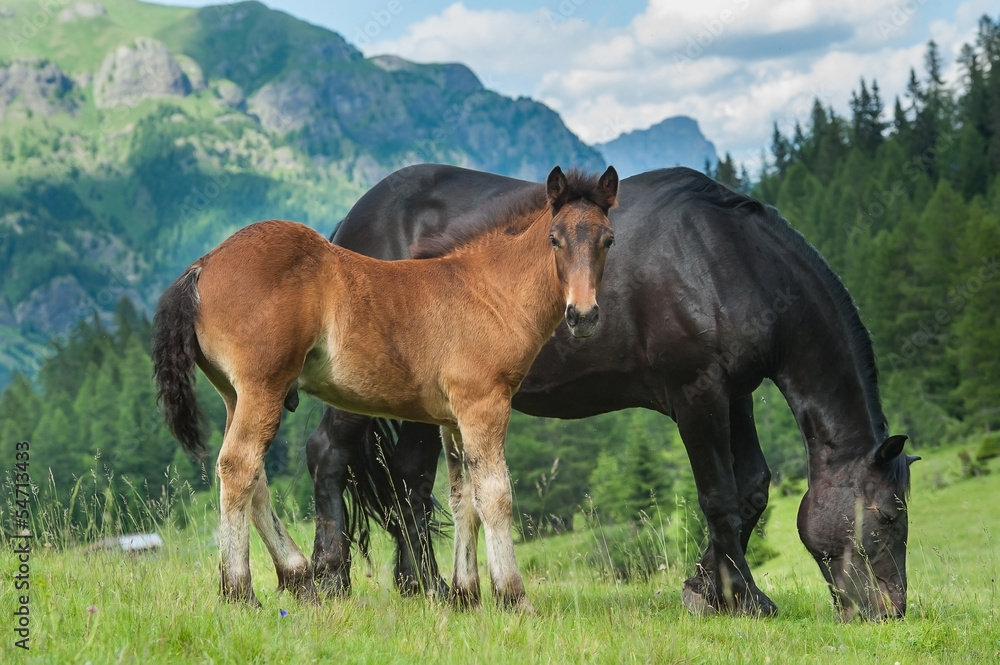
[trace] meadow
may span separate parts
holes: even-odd
[[[212,535],[217,521],[212,494],[197,495],[165,516],[154,505],[137,508],[134,527],[156,526],[166,545],[147,556],[85,551],[84,547],[60,542],[59,527],[50,521],[30,553],[30,650],[16,648],[14,609],[20,606],[12,581],[19,564],[9,539],[0,552],[2,621],[0,661],[51,663],[306,663],[310,662],[557,663],[983,663],[1000,659],[996,578],[1000,565],[994,534],[1000,533],[1000,514],[994,508],[1000,493],[1000,472],[963,478],[957,448],[934,450],[915,466],[910,508],[909,609],[904,622],[838,624],[818,568],[798,541],[794,525],[799,496],[775,496],[764,542],[781,554],[755,569],[757,581],[779,606],[780,615],[766,620],[720,616],[693,617],[681,606],[680,591],[687,569],[670,564],[648,580],[618,584],[588,564],[588,557],[614,531],[598,525],[517,545],[517,554],[537,616],[514,615],[497,610],[484,583],[485,603],[480,611],[463,612],[424,598],[401,598],[392,586],[390,549],[386,539],[376,539],[371,565],[356,557],[352,597],[306,607],[277,592],[271,561],[255,535],[251,555],[255,587],[264,609],[251,611],[218,602],[218,552]],[[292,525],[293,536],[308,554],[312,540],[312,523],[301,519]],[[449,542],[439,543],[443,568],[448,572]],[[670,530],[654,521],[648,528]],[[188,524],[177,527],[179,512]]]

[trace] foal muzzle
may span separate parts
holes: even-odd
[[[585,338],[591,336],[596,328],[599,321],[599,308],[596,304],[585,312],[580,312],[575,305],[569,304],[566,309],[565,314],[565,319],[571,333],[575,338]]]

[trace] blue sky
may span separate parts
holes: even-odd
[[[962,43],[973,42],[977,20],[985,13],[997,18],[996,0],[700,0],[696,3],[672,0],[628,0],[612,3],[593,0],[358,0],[332,3],[313,0],[264,0],[267,5],[339,33],[369,56],[390,53],[418,62],[461,62],[471,67],[487,87],[512,96],[529,96],[554,108],[573,131],[590,144],[611,139],[623,132],[644,128],[673,115],[692,115],[719,150],[753,166],[770,144],[773,122],[789,134],[796,121],[806,122],[813,97],[846,114],[851,91],[858,89],[860,77],[878,79],[887,107],[903,92],[911,66],[921,75],[927,40],[938,42],[949,83],[955,80],[954,60]],[[217,4],[198,0],[178,0],[166,4],[202,5]]]

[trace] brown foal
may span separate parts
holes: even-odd
[[[217,461],[220,495],[221,594],[225,599],[259,605],[252,588],[249,561],[249,522],[253,522],[274,562],[280,586],[309,601],[316,597],[310,565],[272,509],[264,467],[264,455],[278,428],[285,399],[299,388],[334,406],[359,413],[434,423],[442,428],[451,485],[450,503],[455,523],[453,601],[460,606],[478,606],[480,597],[476,552],[480,522],[484,527],[493,592],[502,606],[531,611],[514,557],[512,501],[504,450],[511,399],[538,352],[563,317],[576,337],[590,336],[599,320],[596,299],[613,233],[606,214],[617,200],[618,176],[612,167],[597,179],[554,168],[547,179],[546,194],[496,211],[492,227],[471,238],[451,239],[452,251],[441,258],[382,262],[338,247],[305,225],[283,221],[260,222],[241,229],[188,268],[162,295],[154,320],[153,362],[158,392],[170,430],[191,453],[204,452],[200,411],[192,388],[196,363],[222,396],[227,410],[224,440]]]

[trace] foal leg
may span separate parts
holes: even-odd
[[[221,521],[219,535],[221,562],[220,568],[221,576],[220,592],[224,600],[247,603],[259,607],[259,602],[253,592],[249,564],[249,516],[252,499],[264,470],[263,460],[267,445],[276,432],[280,421],[283,395],[271,396],[264,394],[239,394],[217,462],[217,474],[220,486],[220,505]]]
[[[324,413],[321,423],[310,437],[306,447],[308,467],[313,481],[316,511],[316,531],[312,556],[313,571],[321,589],[328,594],[342,596],[349,595],[351,587],[350,571],[351,565],[350,541],[348,534],[344,497],[348,475],[348,467],[355,451],[360,450],[365,432],[372,418],[329,407]]]
[[[510,413],[509,402],[488,401],[474,406],[459,417],[464,447],[464,461],[471,482],[473,505],[484,526],[487,556],[494,595],[502,607],[530,613],[535,612],[526,596],[523,582],[516,563],[512,533],[513,519],[511,488],[504,452],[506,431]]]
[[[472,487],[468,480],[468,475],[462,437],[458,430],[441,427],[441,433],[449,473],[450,489],[449,502],[454,523],[454,565],[451,595],[452,603],[463,608],[477,608],[480,604],[480,592],[477,562],[477,551],[480,520],[473,502]]]
[[[404,595],[421,591],[426,594],[447,597],[449,592],[448,586],[439,574],[430,531],[430,523],[435,509],[432,494],[442,442],[438,427],[417,422],[403,422],[399,431],[399,439],[387,461],[395,499],[389,513],[387,529],[396,541],[396,559],[395,580],[398,588]]]
[[[708,523],[709,545],[712,555],[711,587],[715,590],[706,601],[715,609],[748,614],[773,614],[776,610],[773,602],[757,588],[746,561],[744,549],[748,535],[744,536],[743,529],[744,521],[740,513],[740,493],[733,467],[734,461],[729,420],[711,415],[730,411],[728,402],[720,399],[713,405],[686,409],[678,412],[678,426],[690,460],[699,496],[699,503]]]
[[[749,540],[767,504],[771,474],[761,449],[754,423],[752,394],[733,400],[730,409],[730,448],[733,454],[733,469],[739,493],[741,525],[740,541],[745,554]],[[691,612],[702,613],[718,600],[713,581],[716,571],[714,551],[710,543],[699,561],[697,573],[684,582],[684,604]],[[776,607],[762,608],[763,614],[772,614],[778,611]]]
[[[278,578],[278,591],[289,590],[303,602],[316,602],[317,598],[311,567],[308,560],[290,537],[285,527],[273,509],[267,483],[266,474],[262,472],[257,482],[257,486],[253,495],[251,518],[273,560]]]

